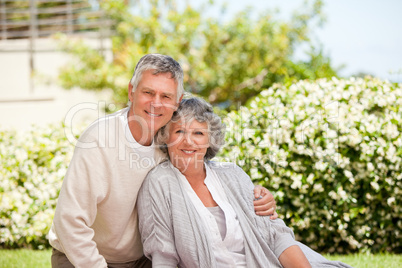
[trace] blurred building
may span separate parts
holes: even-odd
[[[71,38],[80,38],[92,47],[100,50],[107,57],[111,57],[110,28],[111,22],[99,8],[97,1],[78,1],[74,0],[64,1],[55,0],[49,1],[40,0],[16,1],[10,1],[0,0],[0,128],[28,129],[32,124],[42,126],[51,123],[58,123],[65,120],[66,116],[72,118],[76,122],[85,120],[91,121],[99,117],[99,111],[94,109],[95,105],[107,98],[107,96],[79,89],[65,90],[60,87],[57,82],[58,69],[71,60],[71,56],[59,51],[57,42],[51,36],[57,33],[65,33]],[[71,111],[74,111],[75,115],[71,117]],[[77,113],[77,107],[81,108]]]

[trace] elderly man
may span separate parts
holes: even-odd
[[[150,54],[140,58],[128,87],[130,106],[115,113],[99,119],[90,125],[80,137],[61,189],[52,226],[49,235],[49,241],[53,248],[52,267],[151,267],[151,262],[144,257],[138,225],[138,217],[136,205],[137,194],[147,173],[167,156],[153,145],[154,135],[159,129],[168,123],[181,100],[184,94],[183,83],[183,72],[179,64],[169,56],[157,54]],[[269,215],[274,213],[275,205],[272,195],[265,188],[257,187],[254,195],[264,197],[254,203],[258,215]]]

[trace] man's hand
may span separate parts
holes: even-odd
[[[256,214],[262,216],[270,216],[270,219],[274,219],[278,218],[278,214],[276,212],[276,202],[271,192],[270,192],[265,188],[259,185],[256,185],[254,189],[254,193],[255,197],[254,206]]]

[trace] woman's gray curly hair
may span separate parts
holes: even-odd
[[[170,125],[183,119],[186,123],[194,119],[201,123],[207,121],[209,138],[209,147],[204,158],[206,160],[212,159],[218,152],[221,147],[224,143],[225,130],[225,126],[218,115],[214,113],[212,106],[203,99],[194,97],[182,100],[177,110],[173,114],[171,121],[165,126],[158,131],[155,137],[155,142],[163,152],[168,153],[168,147],[166,143],[169,138],[169,131]]]

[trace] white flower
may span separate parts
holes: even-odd
[[[387,203],[390,207],[394,202],[395,204],[395,197],[391,197],[387,199]]]
[[[314,190],[318,192],[323,192],[324,190],[324,188],[323,188],[321,183],[314,183],[313,186]]]
[[[314,177],[314,174],[310,173],[306,180],[307,180],[308,183],[311,184],[313,183],[315,175]]]
[[[378,191],[380,187],[379,186],[377,182],[373,181],[369,183],[371,184],[370,185],[377,191]]]
[[[353,176],[352,172],[351,172],[348,170],[344,170],[344,172],[345,176],[349,178],[353,178]]]
[[[370,162],[368,163],[367,164],[367,169],[370,171],[374,171],[374,169],[375,169],[373,164]]]
[[[298,174],[298,175],[292,177],[293,182],[291,186],[291,188],[296,189],[300,189],[302,185],[302,175]]]
[[[327,168],[328,164],[321,161],[317,162],[316,162],[314,166],[317,170],[322,171],[323,171]]]
[[[348,195],[345,190],[341,187],[339,187],[338,191],[338,195],[340,196],[342,200],[346,200],[348,197]]]

